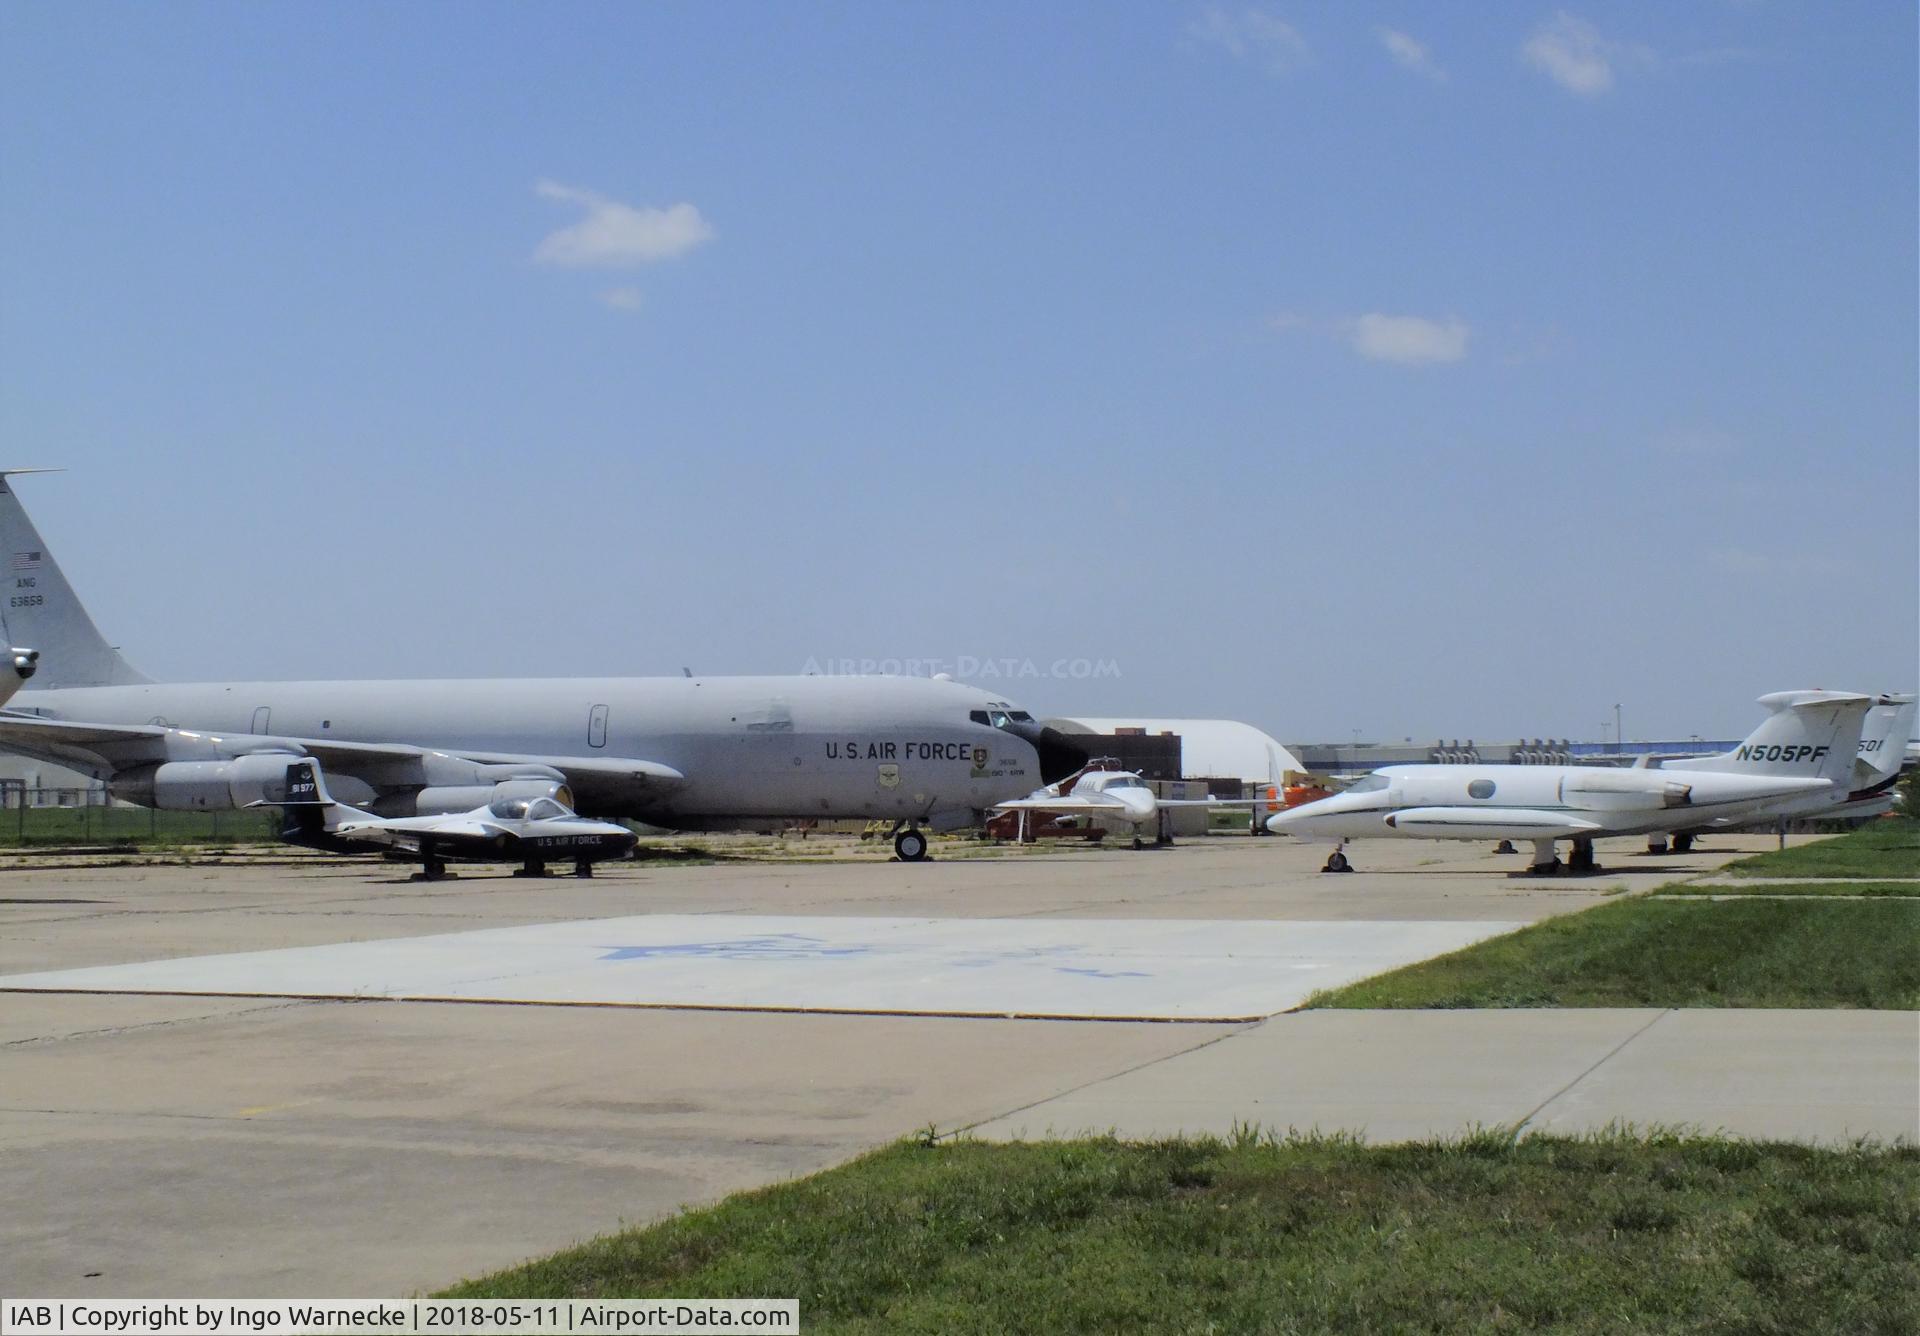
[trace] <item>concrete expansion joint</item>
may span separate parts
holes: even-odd
[[[1258,1021],[1236,1025],[1225,1033],[1217,1035],[1191,1047],[1144,1061],[1118,1071],[1096,1075],[1079,1084],[1041,1097],[1010,1109],[978,1118],[947,1131],[937,1133],[934,1141],[949,1141],[960,1137],[978,1127],[1015,1116],[1059,1099],[1063,1099],[1088,1088],[1125,1077],[1172,1060],[1190,1055],[1267,1024],[1273,1018],[1264,1018]]]
[[[306,1008],[321,1004],[309,999],[300,998],[266,1002],[261,1005],[234,1011],[201,1013],[140,1023],[26,1037],[0,1042],[0,1049],[47,1045],[85,1039],[110,1038],[133,1033],[180,1026],[259,1016],[268,1013]],[[10,988],[0,992],[14,992]]]
[[[1546,1109],[1565,1096],[1590,1077],[1598,1070],[1674,1012],[1673,1007],[1661,1010],[1643,1025],[1636,1029],[1584,1070],[1533,1108],[1515,1127],[1516,1139],[1525,1133],[1531,1123]]]

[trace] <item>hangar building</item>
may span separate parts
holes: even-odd
[[[1221,719],[1087,717],[1050,719],[1046,722],[1070,734],[1176,736],[1179,740],[1179,778],[1236,779],[1247,785],[1283,784],[1286,774],[1306,769],[1289,749],[1262,730],[1243,722]]]

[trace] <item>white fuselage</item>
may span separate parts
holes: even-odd
[[[1077,797],[1099,795],[1100,801],[1114,806],[1082,809],[1094,825],[1111,833],[1137,835],[1149,827],[1157,827],[1159,810],[1155,795],[1149,785],[1135,774],[1123,772],[1091,772],[1074,783],[1069,796]]]
[[[1381,768],[1344,792],[1275,814],[1267,822],[1269,830],[1310,839],[1427,838],[1468,840],[1582,838],[1684,829],[1727,819],[1745,820],[1834,791],[1830,780],[1735,774],[1520,765],[1410,765]]]

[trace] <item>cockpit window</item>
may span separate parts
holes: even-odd
[[[1377,792],[1386,790],[1390,784],[1390,780],[1385,776],[1374,774],[1370,774],[1363,777],[1347,788],[1346,792],[1355,793]]]
[[[1023,710],[1012,710],[1009,715],[1012,720],[1018,722],[1030,722],[1034,719],[1031,713]]]
[[[1128,775],[1116,779],[1105,785],[1109,789],[1146,789],[1150,787],[1145,781],[1135,776]]]
[[[1010,721],[1009,715],[1003,711],[996,710],[991,712],[990,717],[991,722],[994,727],[1004,729]]]
[[[969,712],[969,719],[973,722],[983,725],[988,725],[990,721],[987,711],[983,710],[974,710]]]
[[[531,820],[549,820],[563,818],[570,814],[566,808],[552,798],[542,797],[533,801],[527,809],[527,818]]]
[[[531,804],[531,800],[524,798],[510,798],[497,799],[489,807],[490,813],[500,819],[520,819],[525,817]]]

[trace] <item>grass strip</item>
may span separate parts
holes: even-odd
[[[1721,871],[1736,876],[1787,878],[1798,877],[1846,877],[1875,878],[1920,876],[1920,821],[1898,817],[1873,820],[1844,835],[1753,856],[1730,863]]]
[[[1880,882],[1841,880],[1828,882],[1784,883],[1767,882],[1749,885],[1729,883],[1705,884],[1692,883],[1663,887],[1655,893],[1663,897],[1770,896],[1876,898],[1920,898],[1920,882]]]
[[[1306,1006],[1349,1008],[1607,1007],[1742,1007],[1907,1009],[1920,1008],[1920,903],[1899,899],[1847,902],[1809,898],[1693,903],[1637,898],[1555,918],[1457,952],[1312,996]]]
[[[755,1192],[458,1286],[451,1297],[797,1297],[808,1333],[1533,1331],[1888,1332],[1920,1328],[1920,1152],[1911,1147],[1823,1149],[1671,1135],[1524,1138],[1496,1131],[1445,1142],[1373,1147],[1342,1137],[1198,1139],[1126,1144],[1107,1139],[1053,1143],[900,1143],[813,1177]]]

